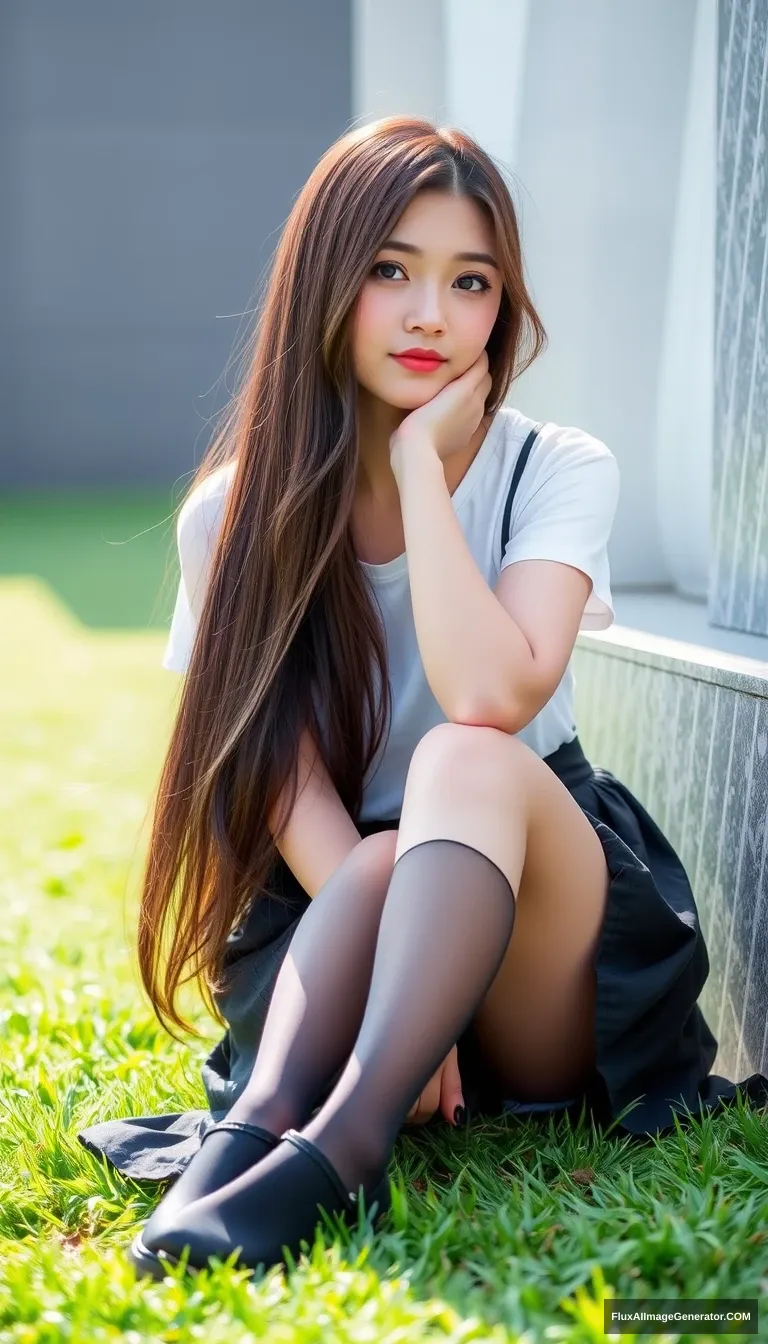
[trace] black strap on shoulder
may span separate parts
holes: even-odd
[[[542,428],[542,424],[536,424],[526,439],[520,452],[515,468],[512,480],[505,504],[502,525],[501,548],[500,564],[503,560],[505,551],[509,538],[509,529],[512,506],[519,482],[535,442]]]

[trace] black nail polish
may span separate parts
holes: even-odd
[[[465,1108],[459,1105],[455,1108],[454,1115],[454,1124],[457,1126],[463,1125],[465,1120]]]

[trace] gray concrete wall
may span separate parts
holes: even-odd
[[[715,414],[712,519],[712,564],[709,609],[712,623],[757,634],[768,634],[768,304],[765,299],[768,252],[768,0],[719,0],[718,111],[718,177],[716,237],[716,281]]]
[[[710,974],[700,998],[701,1009],[720,1046],[713,1070],[737,1081],[756,1071],[768,1074],[768,666],[718,653],[706,664],[694,647],[691,662],[649,650],[653,639],[642,632],[615,629],[610,640],[581,634],[577,641],[575,707],[580,739],[591,762],[612,771],[641,801],[680,856],[692,886],[710,959]],[[741,662],[745,671],[728,670]]]
[[[243,314],[254,307],[263,275],[296,195],[321,154],[349,125],[351,101],[350,0],[280,0],[162,0],[3,0],[0,17],[0,491],[45,484],[53,487],[168,483],[194,468],[211,434],[206,421],[227,399],[223,373],[244,334]]]

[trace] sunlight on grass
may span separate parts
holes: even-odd
[[[474,1125],[467,1135],[445,1128],[399,1136],[392,1163],[392,1212],[376,1236],[362,1218],[356,1227],[318,1225],[314,1242],[294,1268],[251,1277],[224,1264],[187,1283],[178,1273],[161,1284],[137,1284],[124,1258],[124,1246],[161,1194],[161,1186],[127,1181],[85,1151],[74,1136],[84,1125],[111,1117],[205,1106],[199,1066],[221,1032],[198,1005],[193,1013],[207,1037],[184,1048],[164,1035],[140,990],[133,951],[136,898],[151,801],[178,693],[178,678],[160,667],[164,633],[84,631],[38,579],[0,579],[0,621],[12,633],[0,676],[0,814],[4,818],[0,886],[6,916],[0,934],[0,1339],[19,1344],[66,1340],[189,1341],[298,1340],[515,1340],[525,1330],[529,1339],[602,1340],[602,1304],[606,1297],[755,1297],[768,1291],[768,1119],[742,1106],[648,1146],[598,1138],[588,1125],[514,1120]]]

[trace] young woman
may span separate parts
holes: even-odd
[[[710,970],[693,894],[678,855],[623,783],[586,761],[573,720],[571,657],[578,629],[604,629],[614,620],[606,549],[619,496],[617,461],[604,444],[581,429],[536,423],[504,401],[513,382],[541,351],[546,337],[526,287],[515,208],[495,163],[464,133],[396,116],[345,134],[318,162],[285,224],[244,383],[182,507],[177,527],[182,576],[164,666],[187,672],[155,805],[137,937],[141,974],[158,1017],[169,1029],[186,1026],[175,1005],[179,985],[193,977],[227,1032],[202,1070],[211,1110],[110,1122],[81,1133],[83,1143],[135,1178],[178,1177],[130,1249],[137,1270],[158,1275],[188,1247],[191,1267],[239,1249],[240,1264],[271,1266],[312,1238],[319,1214],[389,1208],[388,1160],[403,1125],[514,1109],[572,1109],[642,1137],[737,1096],[737,1085],[710,1073],[717,1046],[696,1002]],[[742,1093],[768,1101],[768,1080],[753,1074]]]

